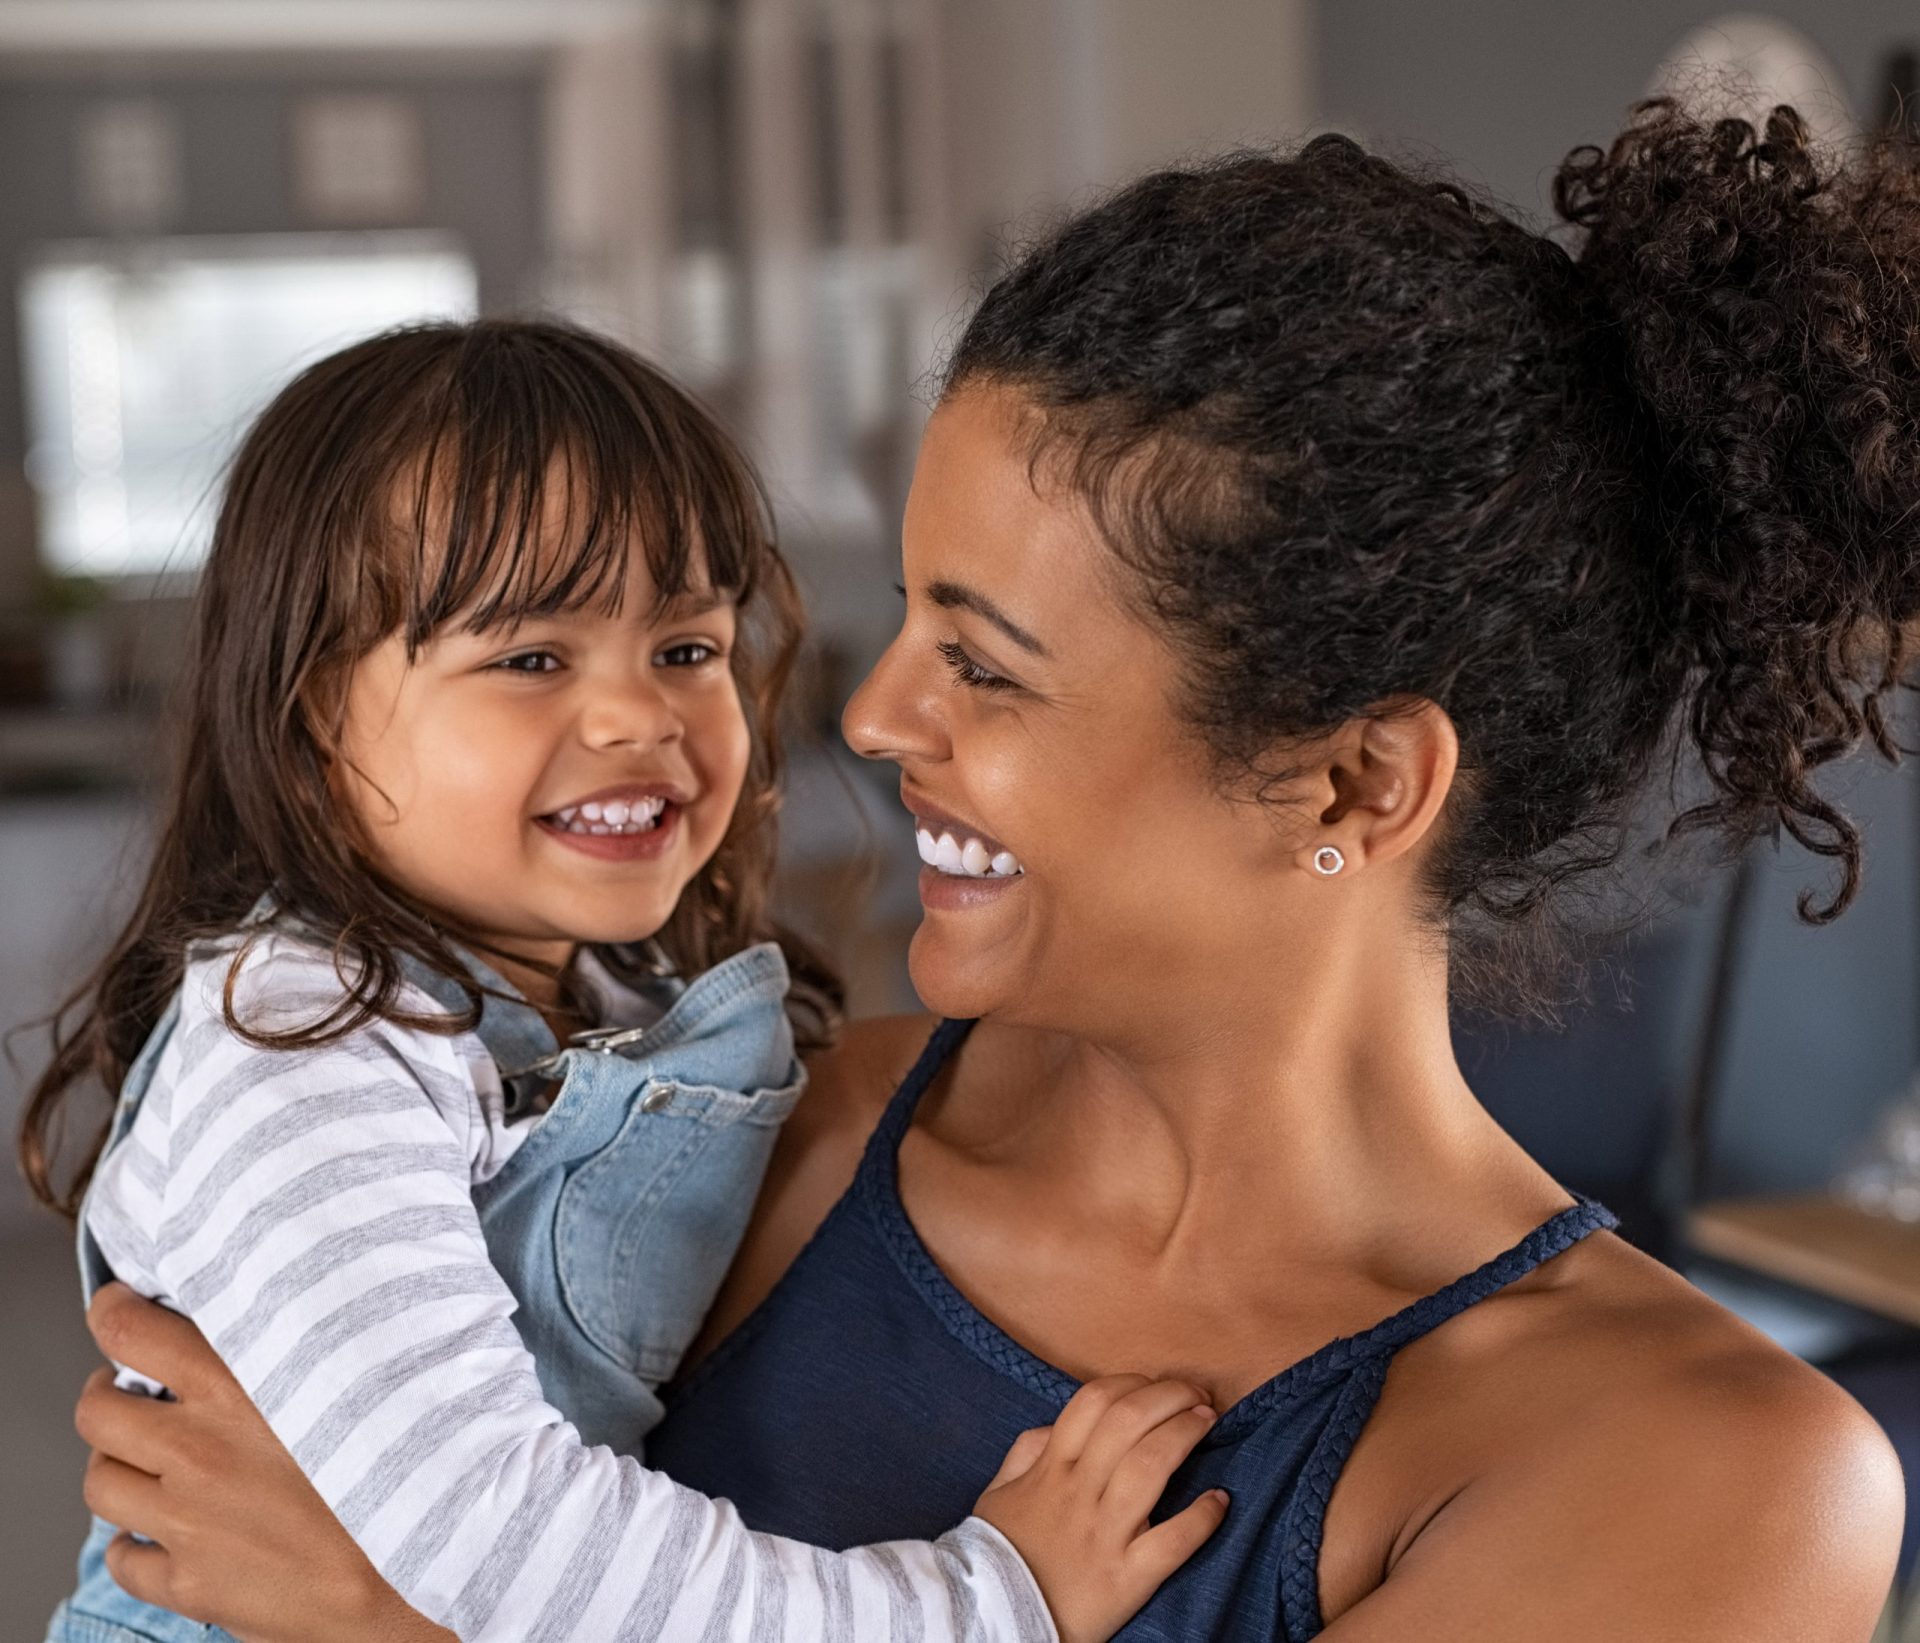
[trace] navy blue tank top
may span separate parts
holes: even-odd
[[[873,1133],[854,1182],[768,1297],[669,1394],[665,1421],[648,1437],[647,1460],[687,1486],[734,1501],[749,1526],[835,1549],[895,1538],[934,1538],[964,1518],[1021,1430],[1051,1423],[1080,1383],[1019,1345],[968,1302],[935,1263],[906,1216],[897,1187],[897,1150],[923,1092],[972,1024],[949,1021],[939,1027]],[[1487,1264],[1363,1333],[1333,1341],[1233,1404],[1172,1481],[1160,1510],[1171,1514],[1214,1486],[1232,1498],[1224,1526],[1119,1635],[1128,1640],[1304,1643],[1321,1632],[1317,1563],[1329,1495],[1378,1397],[1395,1351],[1616,1219],[1602,1206],[1582,1199]]]

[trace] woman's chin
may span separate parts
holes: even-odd
[[[939,920],[923,921],[914,934],[908,953],[909,976],[917,996],[928,1011],[946,1018],[973,1019],[993,1014],[1010,996],[1002,962],[977,944],[958,940],[952,932],[938,928]]]

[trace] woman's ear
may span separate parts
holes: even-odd
[[[1383,704],[1375,714],[1346,724],[1324,744],[1320,803],[1312,832],[1299,851],[1300,864],[1324,876],[1390,861],[1407,853],[1432,831],[1454,783],[1459,764],[1459,739],[1450,717],[1436,704],[1423,698]]]

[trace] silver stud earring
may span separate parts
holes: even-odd
[[[1315,871],[1323,876],[1332,876],[1338,874],[1345,865],[1344,854],[1337,848],[1330,845],[1320,847],[1313,857],[1313,866]]]

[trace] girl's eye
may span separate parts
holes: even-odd
[[[957,641],[949,640],[938,642],[936,649],[953,671],[958,683],[970,687],[996,691],[1017,688],[1013,681],[982,668]]]
[[[703,641],[687,641],[672,646],[660,652],[658,658],[664,665],[671,667],[694,667],[718,658],[720,653],[716,647]]]
[[[503,658],[491,665],[493,669],[512,673],[533,674],[549,672],[561,666],[557,656],[552,651],[536,650]]]

